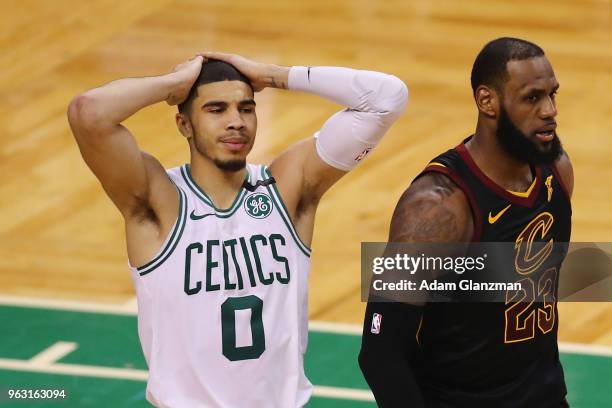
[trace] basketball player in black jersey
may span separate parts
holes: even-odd
[[[556,110],[555,96],[559,86],[550,63],[539,46],[527,41],[511,38],[499,38],[487,44],[478,55],[472,69],[471,82],[478,111],[478,119],[475,132],[456,147],[433,159],[400,198],[391,221],[389,241],[410,243],[429,242],[514,242],[518,258],[526,262],[516,274],[516,281],[521,280],[524,291],[506,294],[507,303],[433,303],[417,304],[369,302],[366,311],[359,365],[380,407],[449,407],[526,408],[567,407],[564,377],[558,354],[557,339],[558,317],[556,303],[557,279],[560,260],[538,275],[530,275],[530,256],[520,256],[534,238],[541,241],[569,242],[571,229],[571,196],[573,188],[573,169],[556,133]],[[378,330],[371,330],[374,314],[383,315]]]

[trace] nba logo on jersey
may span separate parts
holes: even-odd
[[[379,334],[380,332],[382,318],[382,314],[374,313],[373,315],[371,329],[371,333],[374,334]]]
[[[369,147],[364,150],[356,157],[354,158],[355,162],[359,162],[365,158],[372,150],[373,149]]]

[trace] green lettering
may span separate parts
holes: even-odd
[[[220,288],[220,284],[212,284],[212,270],[218,266],[218,262],[214,262],[212,259],[212,248],[215,246],[219,246],[219,240],[208,240],[206,249],[207,253],[206,278],[206,290],[207,292],[219,290]]]
[[[231,361],[235,361],[259,358],[265,350],[265,335],[262,317],[263,306],[263,302],[259,297],[252,295],[241,297],[230,297],[221,306],[222,351],[223,355]],[[251,309],[251,317],[250,321],[252,341],[252,345],[248,346],[236,347],[235,310]]]
[[[230,240],[224,241],[224,246],[230,248],[231,252],[232,259],[235,267],[236,275],[237,279],[238,289],[243,289],[243,282],[239,265],[236,255],[235,245],[237,244],[237,240],[236,239],[232,239]]]
[[[250,283],[251,287],[256,287],[256,283],[253,271],[249,254],[247,246],[245,239],[242,237],[239,239],[243,253],[246,265]]]
[[[277,249],[275,241],[279,241],[282,246],[285,246],[285,240],[283,236],[279,234],[271,234],[269,240],[272,251],[273,257],[276,261],[284,263],[285,267],[285,276],[283,277],[279,271],[275,273],[277,281],[283,284],[289,283],[290,279],[290,272],[289,263],[286,257],[279,255]]]
[[[185,267],[184,290],[186,294],[191,295],[197,294],[201,289],[201,281],[197,281],[195,288],[190,288],[191,259],[191,250],[196,249],[197,253],[202,253],[204,247],[198,242],[190,244],[186,249]]]
[[[238,242],[234,239],[226,241],[223,242],[223,258],[224,270],[225,290],[235,289],[237,284],[230,281],[229,271],[230,269],[228,259],[227,250],[227,246],[231,250],[233,262],[235,268],[238,284],[239,289],[243,289],[243,284],[241,275],[239,265],[236,258],[235,251],[235,246]]]
[[[267,240],[264,236],[260,234],[256,234],[250,238],[250,242],[253,253],[254,258],[257,271],[260,282],[265,285],[270,285],[274,279],[271,273],[267,278],[263,276],[263,272],[259,255],[257,248],[257,241],[261,241],[264,246],[267,246]]]

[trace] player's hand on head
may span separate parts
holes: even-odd
[[[176,105],[182,103],[187,97],[191,88],[199,75],[205,58],[201,55],[197,55],[192,58],[175,66],[173,70],[169,75],[175,80],[173,90],[168,95],[166,102],[170,105]]]
[[[203,52],[201,55],[206,58],[220,60],[228,63],[232,65],[248,78],[254,91],[256,92],[260,91],[269,86],[273,86],[270,82],[270,65],[253,61],[239,55],[219,52]]]

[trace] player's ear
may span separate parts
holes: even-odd
[[[185,138],[189,140],[193,135],[193,128],[190,120],[188,116],[184,113],[177,112],[175,116],[176,125],[180,132]]]
[[[496,91],[489,87],[484,85],[480,85],[476,90],[474,95],[477,106],[480,112],[481,112],[486,116],[491,118],[496,117],[499,110],[499,98]]]

